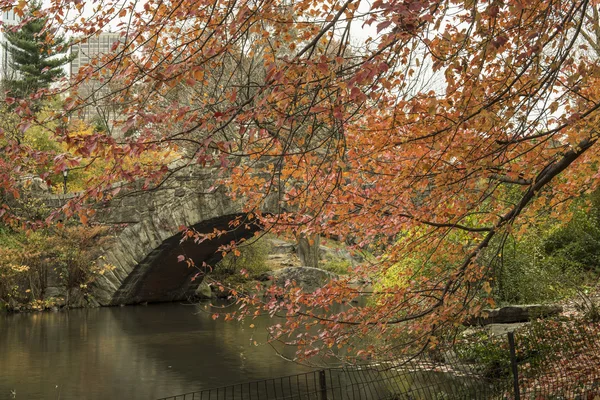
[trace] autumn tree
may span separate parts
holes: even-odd
[[[84,154],[100,153],[105,159],[156,150],[156,146],[186,146],[179,168],[196,163],[222,170],[223,181],[234,196],[245,196],[248,214],[258,218],[266,229],[293,234],[334,236],[362,246],[377,246],[384,250],[353,272],[353,277],[371,283],[392,270],[397,279],[392,284],[373,291],[341,279],[309,294],[292,285],[272,289],[270,301],[245,298],[273,314],[286,315],[286,323],[273,327],[272,338],[299,346],[301,355],[330,354],[342,347],[349,357],[369,352],[383,357],[435,344],[442,333],[484,306],[491,288],[488,258],[484,264],[481,252],[493,243],[500,258],[503,240],[509,233],[526,229],[542,211],[564,219],[570,199],[597,187],[600,66],[596,54],[598,4],[585,0],[568,2],[528,1],[440,1],[436,0],[374,1],[369,8],[354,1],[263,1],[187,0],[168,2],[154,0],[132,3],[102,0],[102,6],[87,10],[85,3],[52,0],[43,13],[72,35],[90,35],[112,26],[123,31],[123,44],[79,71],[57,120],[87,105],[77,89],[93,78],[111,82],[107,99],[124,111],[123,129],[135,129],[138,135],[118,143],[101,132],[83,137],[69,131],[57,135]],[[117,164],[85,192],[86,198],[102,198],[104,178],[109,181],[143,179],[151,186],[169,173],[168,167],[130,170]],[[333,308],[367,293],[371,299],[366,306]],[[0,6],[24,13],[22,1],[0,0]],[[53,159],[57,170],[78,159],[67,156]],[[17,171],[21,160],[13,155],[5,171]],[[24,121],[33,117],[24,103],[18,109]],[[265,202],[278,206],[276,212],[261,214]],[[357,346],[362,338],[381,338],[368,346]],[[176,88],[185,88],[185,95],[172,95]],[[0,180],[6,188],[11,180]]]

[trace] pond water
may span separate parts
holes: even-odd
[[[267,344],[265,327],[270,321],[265,317],[242,323],[213,320],[205,305],[159,304],[155,305],[91,309],[9,315],[0,315],[0,400],[9,399],[139,399],[150,400],[191,391],[249,381],[305,372],[311,369],[285,360]]]

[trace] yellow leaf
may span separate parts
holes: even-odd
[[[483,290],[487,293],[489,294],[491,291],[491,287],[489,283],[490,282],[484,282],[482,286]]]

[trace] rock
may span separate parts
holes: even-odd
[[[215,297],[219,299],[225,299],[229,297],[231,293],[231,292],[228,288],[224,287],[222,289],[218,287],[214,286],[212,287],[213,293],[213,297]]]
[[[491,309],[483,310],[482,315],[467,322],[468,325],[476,325],[503,324],[526,322],[530,320],[557,315],[564,309],[559,305],[553,305],[533,304],[531,305],[516,305],[504,307],[496,309]]]
[[[265,282],[269,281],[273,279],[273,275],[272,272],[264,272],[256,276],[255,280],[259,281],[260,282]]]
[[[277,239],[270,239],[271,247],[270,254],[274,255],[277,254],[291,254],[296,252],[296,247],[293,243]]]
[[[85,307],[92,308],[100,307],[101,305],[96,299],[89,295],[86,296],[87,306]]]
[[[281,254],[270,254],[268,255],[266,263],[270,270],[275,270],[281,268],[281,267],[296,266],[296,267],[301,266],[300,261],[298,257],[295,253]]]
[[[67,304],[69,308],[82,308],[87,306],[88,302],[85,295],[80,289],[76,288],[73,288],[69,290],[68,303],[69,304]]]
[[[55,286],[48,286],[44,291],[44,297],[43,295],[44,300],[52,298],[65,297],[66,293],[67,292],[65,287],[63,286],[59,287]]]
[[[62,307],[66,306],[66,302],[65,297],[61,297],[63,296],[52,299],[57,307]]]
[[[494,324],[492,324],[488,325],[487,327],[490,333],[496,336],[500,336],[505,335],[509,332],[515,331],[516,329],[521,327],[527,324],[526,322],[521,322],[517,323]]]
[[[17,311],[20,309],[20,305],[19,304],[14,298],[10,297],[8,300],[7,309],[11,311]]]
[[[305,267],[286,267],[273,272],[274,285],[275,284],[279,286],[284,286],[287,281],[294,281],[306,291],[312,291],[323,286],[330,280],[338,277],[337,275],[328,271],[317,268]]]
[[[197,288],[194,293],[196,298],[199,299],[209,299],[213,298],[213,294],[211,288],[207,282],[203,281],[202,281]]]
[[[350,262],[354,261],[349,251],[345,249],[337,248],[331,248],[320,244],[319,249],[320,260],[329,259],[344,259]]]
[[[319,255],[321,260],[345,260],[354,266],[364,262],[364,257],[360,253],[352,251],[345,247],[343,243],[339,242],[335,242],[339,244],[335,247],[331,247],[324,245],[319,245]]]

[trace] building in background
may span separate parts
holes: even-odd
[[[114,83],[107,75],[105,78],[93,79],[79,85],[78,90],[78,95],[84,102],[85,106],[80,109],[78,114],[79,118],[95,124],[111,131],[115,120],[119,119],[119,111],[111,101],[111,93]],[[119,50],[115,43],[124,41],[121,33],[111,32],[106,32],[92,36],[72,45],[71,52],[77,56],[71,61],[70,68],[70,75],[71,79],[76,79],[81,69],[95,60],[107,54],[115,54]],[[102,65],[95,65],[94,68],[100,68],[100,73],[95,76],[102,77]]]
[[[71,48],[72,53],[77,53],[77,57],[71,62],[70,69],[71,78],[77,75],[81,67],[85,66],[92,60],[100,56],[114,52],[114,43],[122,41],[121,33],[111,32],[104,32],[86,39],[87,40],[74,44]]]
[[[4,34],[4,27],[8,25],[13,25],[18,24],[20,20],[19,16],[12,10],[9,11],[3,12],[1,16],[2,26],[0,26],[0,79],[11,79],[15,78],[16,71],[13,70],[10,65],[10,54],[5,47],[6,40]]]

